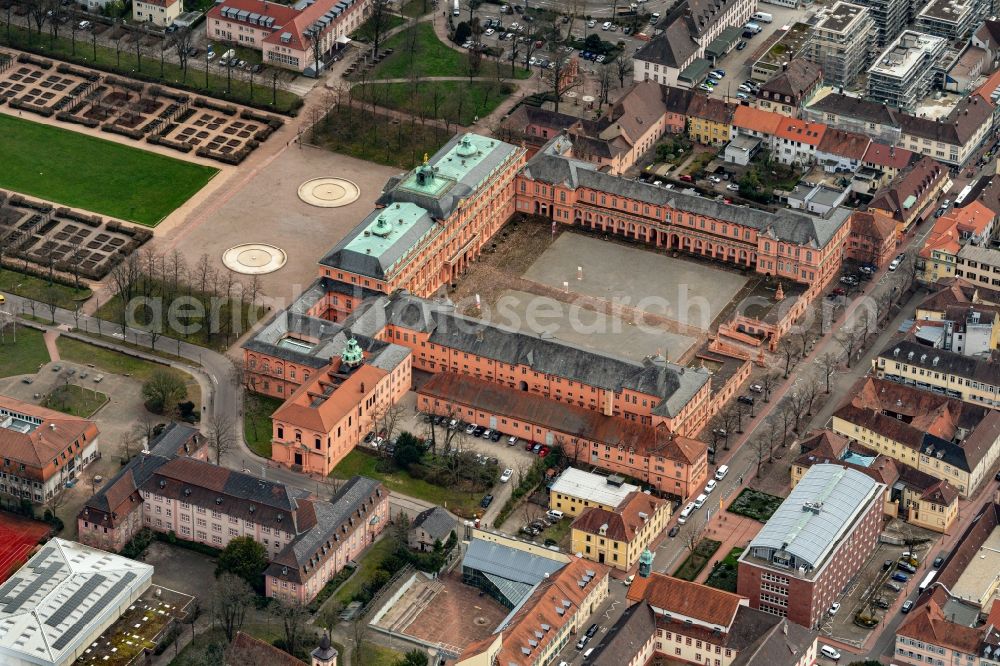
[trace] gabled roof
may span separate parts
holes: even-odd
[[[962,278],[947,278],[938,282],[938,289],[925,299],[917,306],[918,310],[922,309],[932,311],[944,312],[949,306],[973,303],[976,293],[977,285]]]
[[[664,106],[667,112],[683,115],[687,114],[692,101],[697,95],[694,90],[687,88],[682,88],[674,86],[665,86],[661,86]]]
[[[667,501],[639,492],[632,492],[614,512],[598,507],[589,507],[573,521],[572,529],[591,534],[601,534],[611,540],[628,543],[633,541],[642,527],[654,514],[667,506]]]
[[[851,234],[863,236],[882,241],[888,240],[896,235],[897,226],[894,220],[880,211],[856,211],[852,214],[851,225]]]
[[[690,58],[698,51],[698,45],[690,33],[686,22],[679,20],[675,20],[668,24],[663,33],[655,37],[640,48],[633,56],[633,60],[640,62],[648,62],[677,69],[682,69]]]
[[[417,515],[411,523],[410,529],[421,528],[431,536],[431,538],[439,540],[444,543],[457,525],[457,521],[442,507],[436,506],[425,510]]]
[[[877,167],[883,167],[898,170],[904,169],[907,166],[914,160],[915,154],[908,150],[902,148],[891,146],[873,141],[868,147],[864,155],[863,160],[864,164],[871,164]]]
[[[645,601],[659,613],[669,613],[672,617],[681,616],[696,620],[728,630],[735,620],[739,606],[748,604],[746,598],[736,594],[654,572],[648,577],[636,577],[630,586],[627,595],[628,602],[638,602]]]
[[[687,115],[693,117],[726,125],[730,125],[738,105],[716,98],[709,97],[706,95],[695,94],[692,99]]]
[[[342,366],[338,358],[336,364],[327,370],[317,372],[299,386],[295,391],[272,415],[272,419],[322,433],[330,432],[357,408],[358,397],[373,391],[377,383],[389,374],[386,370],[367,363],[349,372],[340,370]]]
[[[817,147],[817,151],[839,156],[858,161],[863,161],[871,143],[870,137],[858,133],[827,127]]]
[[[9,459],[15,464],[24,464],[28,469],[22,476],[34,477],[57,459],[63,464],[64,460],[61,456],[72,444],[82,438],[91,443],[99,434],[96,424],[92,421],[21,401],[8,396],[0,396],[0,457]]]
[[[223,662],[225,666],[302,666],[303,662],[286,652],[270,644],[253,637],[239,630],[226,651]]]
[[[923,643],[952,649],[969,654],[977,654],[984,639],[987,627],[973,628],[954,622],[948,621],[936,600],[930,598],[924,603],[920,604],[907,615],[896,631],[896,635],[912,639]]]
[[[992,385],[1000,385],[1000,352],[995,350],[986,358],[972,357],[942,349],[931,349],[907,338],[889,345],[880,353],[879,357],[926,369],[933,369],[938,372],[978,381]]]
[[[782,117],[774,134],[776,137],[812,146],[814,148],[819,145],[826,131],[826,125],[819,123],[806,121],[794,118]]]
[[[982,236],[997,218],[997,214],[978,200],[975,200],[959,208],[953,208],[941,218],[948,217],[954,218],[957,222],[959,231],[972,235]]]
[[[638,654],[647,643],[656,637],[656,622],[654,612],[647,602],[643,601],[627,608],[601,640],[594,653],[590,655],[587,663],[591,666],[621,666],[633,655]]]
[[[637,143],[641,137],[657,124],[666,112],[659,84],[652,81],[635,82],[609,109],[606,116],[611,125],[601,133],[601,138],[608,138],[608,132],[619,133],[611,128],[616,127],[626,137],[631,145]]]
[[[774,135],[782,122],[786,117],[780,114],[748,106],[740,105],[736,108],[732,121],[733,126],[739,128],[757,132],[766,135]]]
[[[819,112],[848,117],[872,123],[895,127],[899,127],[899,120],[900,112],[884,104],[880,104],[860,98],[837,93],[830,93],[810,104],[809,109]]]
[[[768,630],[760,634],[758,639],[751,645],[740,651],[730,666],[777,666],[787,664],[798,664],[804,655],[812,649],[818,636],[806,628],[782,618],[781,620]]]
[[[931,258],[933,251],[954,255],[961,249],[957,221],[954,217],[949,215],[938,218],[935,222],[923,245],[919,251],[919,256],[926,259]]]
[[[786,64],[784,69],[762,85],[760,89],[761,96],[770,92],[770,100],[783,101],[790,96],[792,105],[797,105],[804,101],[804,96],[815,88],[822,80],[822,70],[820,66],[804,58],[794,58]]]
[[[972,95],[961,100],[945,119],[924,118],[907,114],[899,114],[900,126],[903,132],[918,137],[949,144],[963,146],[970,141],[984,124],[990,121],[995,107],[992,103],[978,95]]]
[[[926,200],[935,185],[947,178],[948,171],[942,164],[925,155],[907,170],[899,175],[889,186],[877,192],[867,208],[887,211],[898,221],[902,222],[913,212],[921,210],[926,204]]]

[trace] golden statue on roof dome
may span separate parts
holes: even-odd
[[[425,152],[423,158],[423,164],[426,165],[427,165],[429,161],[429,157],[428,153]]]

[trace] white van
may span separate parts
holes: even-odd
[[[773,22],[773,17],[770,13],[760,12],[756,12],[751,17],[752,20],[769,24]]]
[[[688,503],[685,507],[681,512],[677,522],[682,525],[685,524],[687,519],[695,509],[694,503]]]
[[[744,25],[744,29],[751,32],[755,34],[759,33],[763,30],[760,25],[756,23],[751,21]]]
[[[820,649],[821,654],[826,657],[833,660],[840,660],[841,654],[837,650],[830,646],[822,645]]]
[[[610,21],[603,23],[601,29],[604,31],[608,31],[612,25]]]
[[[693,504],[695,509],[699,509],[703,506],[707,499],[707,495],[703,494],[699,494],[697,498],[694,500]]]
[[[561,520],[564,516],[564,512],[557,510],[549,510],[546,514],[548,518],[557,521]]]
[[[717,468],[715,475],[715,480],[723,480],[728,473],[729,469],[728,465],[722,465]]]
[[[584,660],[588,659],[595,649],[596,648],[592,647],[588,649],[583,653],[583,658]]]

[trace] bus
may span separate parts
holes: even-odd
[[[919,593],[923,593],[932,583],[935,577],[937,572],[936,570],[931,570],[925,577],[920,584],[918,588]]]
[[[955,206],[960,206],[965,200],[967,196],[971,193],[972,189],[972,185],[966,185],[956,198],[954,202]]]

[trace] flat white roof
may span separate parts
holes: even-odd
[[[122,609],[149,586],[153,573],[153,566],[76,543],[56,538],[49,541],[0,588],[0,664],[19,664],[61,665],[72,660],[77,650],[87,641],[93,640],[95,628],[102,630],[119,617]]]
[[[556,480],[550,490],[556,493],[569,496],[602,505],[615,507],[619,506],[630,492],[638,491],[640,487],[630,484],[624,483],[619,486],[611,485],[607,477],[570,467],[566,469]]]
[[[996,587],[1000,573],[1000,527],[993,530],[950,590],[951,596],[979,605],[983,605],[984,613],[989,607],[988,599],[983,598]]]

